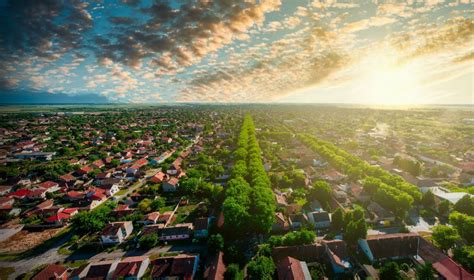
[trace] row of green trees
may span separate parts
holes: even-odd
[[[391,173],[379,167],[373,166],[356,156],[355,156],[332,144],[307,134],[299,134],[299,139],[320,155],[337,169],[346,174],[353,180],[360,179],[365,179],[364,187],[373,195],[374,200],[383,206],[393,211],[398,215],[403,216],[413,203],[420,201],[422,196],[417,187],[407,182],[401,177]]]
[[[255,135],[255,128],[251,117],[248,114],[244,119],[239,136],[237,140],[237,148],[234,152],[235,163],[232,172],[232,178],[229,182],[225,195],[225,200],[223,204],[223,209],[225,220],[225,227],[228,232],[234,234],[241,234],[250,232],[259,233],[269,233],[274,222],[275,202],[271,187],[270,181],[265,171],[261,158],[261,151]]]

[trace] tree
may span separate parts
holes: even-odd
[[[159,209],[165,206],[165,199],[162,197],[158,197],[160,198],[155,199],[151,202],[149,206],[152,212],[153,211],[159,211]]]
[[[316,182],[315,182],[312,189],[311,190],[309,195],[311,199],[315,199],[319,201],[323,207],[323,208],[328,209],[329,207],[329,203],[331,199],[331,188],[327,182],[323,181],[318,181]]]
[[[458,232],[454,227],[443,225],[438,225],[434,227],[433,226],[433,230],[432,237],[438,247],[439,247],[443,250],[446,251],[453,247],[455,243],[461,239]]]
[[[138,209],[143,213],[147,213],[151,211],[151,205],[152,201],[151,199],[145,198],[138,204]]]
[[[462,238],[463,238],[469,243],[470,243],[474,242],[474,235],[472,234],[474,231],[474,217],[455,211],[449,215],[449,223],[453,225],[457,230]]]
[[[331,219],[331,225],[333,229],[334,230],[339,232],[343,228],[344,224],[344,213],[342,209],[343,208],[338,207],[332,214]]]
[[[467,270],[472,273],[474,273],[474,246],[469,246],[465,245],[454,249],[454,254],[453,258],[458,262]]]
[[[435,271],[431,263],[429,262],[427,262],[417,267],[417,274],[416,279],[419,280],[434,280],[438,279],[435,275],[436,272]]]
[[[470,197],[472,196],[466,194],[466,195],[461,198],[454,206],[453,208],[454,210],[459,212],[470,216],[474,216],[474,197]]]
[[[243,280],[243,274],[238,265],[238,264],[233,263],[228,265],[224,274],[224,278],[226,279],[235,280]]]
[[[156,234],[145,234],[147,235],[142,235],[139,240],[140,247],[142,248],[149,249],[155,247],[158,243],[158,238]]]
[[[449,214],[451,206],[451,204],[448,200],[444,200],[440,202],[438,206],[438,212],[440,216],[447,216]]]
[[[421,202],[421,204],[427,209],[432,209],[435,205],[435,198],[432,192],[431,191],[427,191],[423,196]]]
[[[258,280],[272,280],[276,267],[272,259],[268,257],[264,256],[257,256],[254,260],[250,261],[247,267],[247,271],[248,277],[251,280],[253,279]]]
[[[403,277],[397,264],[398,263],[392,262],[388,262],[380,269],[379,273],[380,279],[389,280],[401,280],[404,278]]]
[[[224,247],[224,239],[221,234],[214,234],[210,236],[207,243],[209,251],[212,252],[216,252],[221,251]]]

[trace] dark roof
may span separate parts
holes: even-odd
[[[204,230],[208,229],[208,218],[206,217],[203,217],[195,219],[194,224],[194,229],[197,230]]]
[[[226,267],[223,260],[223,255],[222,251],[220,251],[216,254],[214,254],[210,260],[208,269],[207,274],[207,279],[210,280],[224,280],[224,274],[226,270]]]
[[[160,229],[159,231],[159,235],[161,236],[180,235],[185,234],[189,234],[192,230],[192,224],[177,224],[177,225]]]
[[[136,257],[130,257],[123,260],[118,264],[113,274],[112,278],[115,279],[128,276],[138,276],[139,270],[142,264],[148,257],[144,256],[138,256]]]
[[[402,234],[396,233],[398,234],[388,234],[369,236],[366,239],[369,247],[375,259],[387,259],[396,257],[401,258],[414,256],[418,254],[418,241],[419,237],[416,233],[412,233]]]
[[[330,220],[328,212],[324,211],[314,211],[316,212],[312,212],[313,217],[315,222],[331,221]]]
[[[107,276],[112,264],[112,262],[108,261],[110,262],[105,262],[101,263],[91,264],[86,276],[84,279],[106,279]]]
[[[272,256],[274,260],[278,262],[280,260],[288,256],[295,258],[302,261],[309,262],[318,262],[322,261],[325,257],[325,249],[323,245],[319,244],[312,244],[308,245],[293,246],[281,247],[277,247],[273,248],[272,252]]]
[[[192,279],[194,271],[194,267],[197,257],[193,255],[182,254],[177,256],[159,258],[153,261],[152,262],[151,276],[154,278],[170,276],[177,276],[181,278],[188,279]]]
[[[425,239],[420,237],[419,240],[418,251],[418,255],[425,261],[433,263],[440,261],[448,257],[442,251],[437,248],[431,243]]]

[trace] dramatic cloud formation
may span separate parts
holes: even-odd
[[[446,88],[452,83],[453,89],[442,102],[449,102],[450,95],[469,102],[468,94],[472,92],[472,83],[466,83],[466,75],[472,75],[474,35],[473,7],[469,0],[423,1],[393,1],[301,0],[286,1],[276,0],[194,0],[190,1],[142,0],[101,1],[61,0],[30,1],[25,0],[0,0],[0,94],[22,91],[80,96],[94,92],[110,101],[125,102],[259,102],[279,101],[316,102],[359,102],[366,93],[366,84],[375,84],[391,75],[401,87],[397,90],[406,92],[405,87],[416,88],[407,96],[392,90],[375,87],[380,94],[375,100],[387,100],[383,94],[393,95],[394,100],[416,96],[431,101],[429,93],[439,96],[436,86]]]

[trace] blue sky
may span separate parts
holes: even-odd
[[[129,103],[192,102],[293,102],[399,104],[441,103],[446,104],[473,104],[474,6],[469,0],[447,1],[434,0],[420,1],[290,0],[233,1],[227,0],[165,1],[135,0],[109,1],[50,0],[40,1],[16,0],[0,0],[0,97],[2,101],[12,100],[11,96],[30,98],[32,94],[55,96],[68,96]]]

